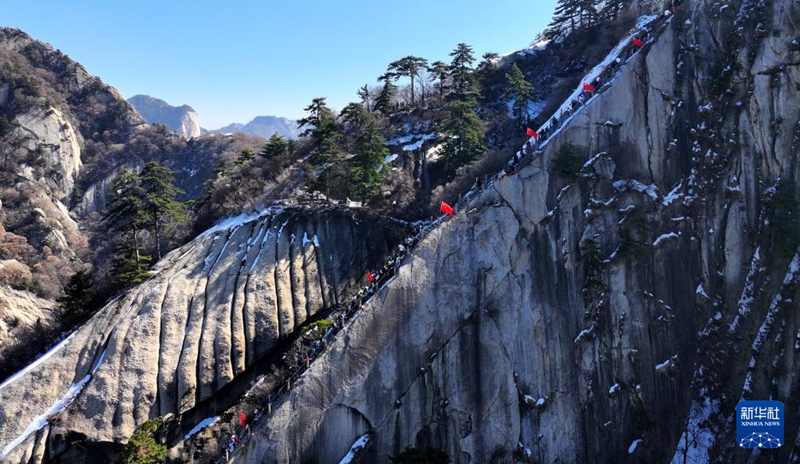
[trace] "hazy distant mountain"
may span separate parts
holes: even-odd
[[[226,133],[243,132],[252,135],[267,138],[277,133],[287,138],[298,138],[300,132],[297,128],[297,122],[286,118],[273,116],[258,116],[247,124],[235,123],[226,126],[216,130],[208,131],[211,133]]]
[[[169,128],[181,134],[186,138],[199,137],[202,133],[197,112],[191,107],[187,105],[176,107],[170,105],[164,101],[147,95],[136,95],[127,100],[149,124],[160,123],[167,125]]]

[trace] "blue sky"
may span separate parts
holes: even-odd
[[[449,54],[460,41],[472,45],[478,58],[486,51],[505,53],[528,46],[551,19],[556,0],[460,0],[409,0],[398,2],[358,0],[259,1],[97,0],[7,0],[3,2],[0,25],[19,28],[38,39],[52,44],[128,97],[142,92],[164,100],[173,105],[189,104],[198,111],[203,127],[214,129],[232,122],[246,122],[258,115],[273,115],[299,118],[313,97],[326,96],[331,107],[339,109],[356,98],[356,89],[365,84],[376,85],[375,80],[390,62],[410,54],[449,63]]]

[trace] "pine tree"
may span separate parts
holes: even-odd
[[[513,115],[516,120],[524,123],[527,117],[529,104],[533,97],[533,89],[515,62],[511,69],[506,75],[506,81],[509,87],[507,95],[514,99],[512,110]]]
[[[629,0],[607,0],[604,5],[603,9],[599,12],[598,16],[599,20],[606,21],[614,21],[619,15],[622,11],[630,5],[631,1]]]
[[[248,162],[255,159],[255,153],[250,149],[244,149],[239,154],[235,163],[235,166],[239,167]]]
[[[370,104],[370,93],[369,88],[367,84],[358,89],[357,94],[360,99],[361,103],[365,109],[369,112],[371,111]]]
[[[94,283],[90,274],[85,271],[79,271],[71,276],[67,284],[64,288],[64,295],[56,300],[61,308],[66,319],[74,322],[79,321],[91,314],[94,304],[95,295],[94,290]]]
[[[586,29],[596,24],[599,18],[597,7],[598,3],[598,0],[578,0],[578,8],[581,28]]]
[[[354,140],[357,138],[365,123],[365,119],[369,114],[362,105],[355,103],[350,103],[341,110],[340,118],[345,134],[347,138]]]
[[[497,63],[499,58],[499,54],[495,52],[487,52],[482,55],[482,61],[478,65],[478,70],[492,71],[497,69]]]
[[[283,136],[274,132],[270,138],[259,153],[259,155],[268,160],[276,159],[285,155],[286,155],[289,150],[289,144]]]
[[[448,113],[442,124],[442,128],[448,139],[443,148],[443,157],[449,168],[454,169],[460,166],[474,161],[479,155],[485,151],[483,126],[482,122],[474,110],[474,102],[466,101],[455,101],[448,108]]]
[[[320,165],[331,162],[335,162],[341,158],[342,152],[339,143],[341,139],[341,134],[333,111],[329,108],[325,102],[326,98],[322,97],[318,97],[313,99],[311,104],[303,110],[310,114],[298,121],[298,128],[306,128],[300,137],[310,137],[313,143],[312,156],[311,162],[316,165]]]
[[[380,93],[374,103],[373,110],[387,116],[391,114],[393,101],[396,94],[397,88],[393,83],[394,75],[390,73],[387,73],[378,78],[378,81],[383,81],[384,85]]]
[[[385,164],[385,158],[389,153],[385,140],[381,135],[377,120],[360,105],[352,103],[342,111],[342,118],[346,125],[350,127],[355,138],[354,147],[356,154],[350,161],[351,171],[356,182],[355,193],[359,198],[367,199],[377,194],[382,179],[381,169]]]
[[[123,170],[112,183],[109,194],[110,199],[104,215],[104,221],[109,228],[122,234],[129,243],[136,262],[140,262],[145,258],[140,253],[139,234],[144,228],[147,218],[144,210],[143,199],[144,195],[140,185],[140,178],[135,172],[128,170]]]
[[[143,223],[143,210],[141,200],[143,196],[140,184],[140,178],[134,171],[128,170],[123,170],[114,180],[110,186],[109,197],[110,200],[107,206],[104,216],[104,220],[108,226],[116,230],[124,232],[131,230],[141,230]]]
[[[480,95],[474,74],[474,70],[471,66],[475,60],[472,48],[464,43],[459,43],[454,51],[449,54],[453,58],[449,68],[449,76],[451,83],[451,89],[450,98],[453,100],[475,102]]]
[[[138,246],[133,242],[129,240],[123,240],[116,246],[111,264],[111,274],[114,285],[121,287],[125,287],[131,284],[137,284],[146,280],[151,275],[148,271],[149,264],[152,258],[139,252]]]
[[[421,71],[427,69],[427,60],[423,58],[414,56],[407,56],[399,60],[392,62],[388,67],[387,71],[397,76],[404,76],[410,78],[411,88],[411,106],[415,105],[415,79]]]
[[[174,185],[175,178],[172,170],[155,162],[148,162],[140,174],[141,181],[140,185],[143,195],[143,209],[150,227],[154,232],[156,244],[157,258],[161,260],[161,239],[164,221],[170,220],[174,223],[181,224],[186,223],[186,213],[184,205],[175,198],[184,192]],[[250,150],[250,154],[254,155]]]
[[[575,31],[585,29],[593,25],[598,21],[597,0],[559,0],[554,13],[553,18],[544,33],[545,38],[551,40],[567,36]]]
[[[439,82],[438,86],[439,90],[440,98],[443,99],[447,85],[447,78],[449,74],[449,68],[446,64],[441,61],[436,61],[430,65],[429,70],[436,78]]]
[[[162,464],[167,458],[168,451],[166,446],[158,443],[154,437],[159,428],[164,424],[161,418],[146,420],[133,434],[128,442],[122,455],[119,461],[125,464]]]

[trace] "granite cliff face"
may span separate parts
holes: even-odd
[[[749,462],[796,461],[799,422],[788,415],[785,446],[774,454],[751,454],[735,447],[734,408],[740,398],[782,400],[791,412],[798,407],[798,271],[798,139],[800,132],[798,5],[790,0],[767,2],[684,2],[663,30],[652,31],[650,43],[626,65],[613,83],[570,119],[539,156],[513,176],[493,186],[420,244],[394,279],[303,378],[301,384],[236,457],[236,462],[337,462],[361,435],[371,434],[360,462],[383,462],[409,445],[444,449],[455,463],[516,462]],[[578,147],[587,163],[575,177],[556,173],[551,162],[568,142]]]
[[[107,461],[140,423],[151,417],[191,415],[197,407],[203,415],[227,404],[221,392],[237,390],[236,379],[322,309],[332,306],[351,291],[367,266],[374,266],[396,239],[393,228],[369,217],[336,210],[269,210],[257,216],[236,218],[220,225],[164,258],[152,279],[111,302],[91,320],[43,358],[0,387],[3,405],[0,411],[0,461],[23,462],[55,459],[92,462]]]
[[[733,415],[739,398],[782,400],[791,412],[800,407],[800,327],[797,282],[800,277],[798,183],[800,10],[793,0],[757,1],[683,2],[670,20],[658,22],[644,46],[595,97],[566,121],[537,156],[527,158],[516,174],[493,184],[420,242],[389,282],[310,367],[291,394],[254,428],[254,436],[233,456],[236,462],[338,462],[361,435],[370,435],[360,461],[381,463],[408,446],[440,448],[456,463],[527,462],[793,462],[800,453],[792,443],[773,453],[748,454],[734,447]],[[161,415],[181,427],[229,406],[246,387],[243,376],[307,320],[355,291],[363,276],[397,241],[393,231],[374,219],[337,211],[276,211],[218,226],[165,258],[154,279],[115,300],[46,357],[0,387],[0,460],[11,462],[103,462],[114,456],[138,424]],[[586,163],[572,172],[552,166],[574,147]],[[800,442],[800,421],[787,414],[786,443]]]
[[[170,105],[164,101],[147,95],[135,95],[127,100],[149,124],[161,123],[166,125],[171,129],[180,134],[187,139],[201,136],[202,132],[198,114],[193,108],[187,105],[176,107]]]

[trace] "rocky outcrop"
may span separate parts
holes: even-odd
[[[361,461],[381,463],[408,446],[440,448],[456,463],[535,462],[786,462],[798,452],[788,445],[772,454],[745,454],[734,447],[733,413],[740,398],[783,400],[790,412],[798,407],[800,322],[795,314],[800,274],[797,144],[800,120],[796,1],[683,2],[671,19],[652,31],[647,43],[597,95],[566,121],[535,158],[527,158],[517,173],[493,185],[421,241],[390,281],[314,362],[287,398],[253,430],[255,435],[234,458],[244,462],[337,462],[360,436],[370,435]],[[160,415],[181,426],[182,417],[211,417],[247,387],[239,384],[254,365],[310,318],[354,290],[361,276],[393,242],[378,221],[330,211],[321,214],[276,212],[222,224],[166,258],[152,280],[117,299],[45,357],[0,387],[0,461],[108,461],[143,420]],[[552,163],[577,149],[586,161],[581,169],[556,169]],[[786,442],[800,436],[800,422],[788,418]]]
[[[27,343],[26,337],[31,337],[30,333],[25,333],[25,328],[36,327],[37,323],[42,324],[53,319],[54,304],[50,301],[38,298],[28,292],[20,291],[4,285],[0,287],[0,352],[10,348],[17,342]],[[24,277],[26,273],[30,279],[30,271],[23,265],[15,260],[0,260],[0,275],[4,280],[12,273],[18,273]]]
[[[223,391],[237,392],[236,379],[308,320],[351,293],[367,267],[374,266],[399,236],[392,227],[365,215],[337,210],[270,210],[256,216],[231,219],[171,253],[160,262],[152,279],[117,298],[54,350],[0,387],[0,459],[4,462],[30,462],[58,456],[70,462],[91,458],[93,462],[106,462],[145,419],[162,416],[177,418],[186,413],[211,414],[227,406]]]
[[[799,274],[797,128],[800,124],[797,58],[797,3],[787,0],[769,2],[684,2],[663,30],[652,31],[650,43],[626,65],[615,81],[569,120],[537,158],[513,176],[497,184],[420,243],[394,279],[311,368],[294,391],[236,458],[236,462],[338,462],[361,435],[371,435],[361,461],[381,463],[407,446],[434,447],[446,451],[455,463],[496,462],[670,462],[784,462],[797,453],[790,445],[768,456],[746,454],[735,447],[734,408],[740,398],[781,400],[793,411],[800,389],[796,337],[800,324],[795,314]],[[579,148],[588,161],[580,172],[558,174],[551,166],[568,142]],[[785,441],[795,440],[800,424],[789,418]]]
[[[147,95],[135,95],[127,100],[149,124],[159,123],[164,124],[187,139],[201,136],[202,132],[197,112],[191,107],[187,105],[176,107],[170,105],[164,101]]]

